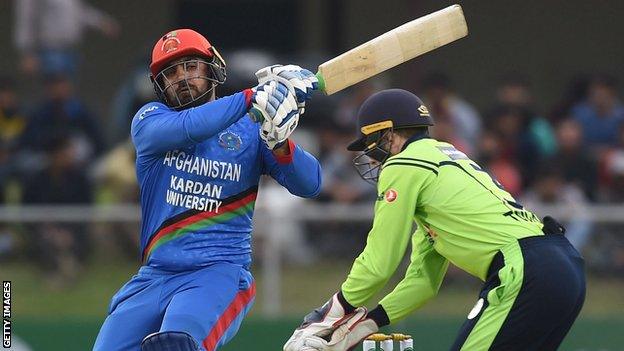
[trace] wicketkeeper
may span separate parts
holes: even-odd
[[[544,351],[557,349],[581,310],[585,295],[584,260],[564,236],[564,228],[551,218],[546,216],[543,222],[520,204],[493,178],[453,145],[429,137],[428,127],[433,125],[433,119],[419,98],[407,91],[392,88],[375,94],[364,102],[358,113],[359,138],[347,147],[351,151],[364,151],[354,162],[363,179],[377,181],[378,193],[373,226],[368,236],[366,247],[356,260],[340,290],[325,305],[306,316],[303,323],[293,334],[284,347],[285,351],[312,350],[350,350],[379,328],[401,320],[436,295],[450,262],[484,282],[476,303],[458,334],[450,350],[537,350]],[[387,283],[401,261],[411,240],[412,247],[411,261],[402,281],[369,312],[362,306]],[[418,227],[412,232],[414,221]]]

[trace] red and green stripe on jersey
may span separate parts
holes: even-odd
[[[257,185],[233,196],[227,198],[223,200],[218,212],[208,211],[188,210],[166,220],[161,225],[149,239],[146,244],[142,254],[142,261],[145,263],[152,252],[160,246],[183,235],[239,217],[249,214],[253,210],[257,194]]]

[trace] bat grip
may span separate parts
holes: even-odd
[[[252,107],[249,111],[249,115],[252,120],[253,121],[257,123],[258,122],[263,122],[264,120],[264,118],[261,112],[257,109]]]
[[[326,92],[325,88],[325,83],[324,79],[320,71],[315,74],[318,80],[318,90],[323,92],[324,93]]]

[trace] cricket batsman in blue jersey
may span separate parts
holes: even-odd
[[[200,34],[187,28],[168,32],[154,46],[150,68],[152,81],[159,101],[146,104],[133,117],[131,132],[137,155],[136,165],[141,194],[142,217],[140,246],[143,264],[136,275],[113,296],[109,309],[94,346],[97,351],[139,350],[144,351],[174,350],[179,351],[216,350],[233,338],[254,301],[255,285],[250,271],[252,218],[260,176],[269,175],[296,196],[315,197],[320,191],[321,173],[318,161],[289,138],[304,110],[305,102],[319,85],[316,77],[309,71],[293,65],[266,67],[258,72],[259,86],[225,97],[216,99],[216,87],[226,80],[225,62],[214,47]]]

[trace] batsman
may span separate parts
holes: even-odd
[[[351,350],[366,337],[384,326],[395,323],[407,316],[437,294],[450,262],[484,282],[476,303],[451,346],[451,350],[477,351],[482,350],[557,350],[581,310],[585,296],[584,260],[564,236],[565,229],[549,216],[542,221],[516,201],[502,186],[477,164],[450,144],[430,138],[428,129],[435,123],[427,108],[418,97],[404,90],[390,89],[371,95],[358,110],[359,138],[348,146],[349,150],[363,152],[353,162],[364,180],[377,182],[378,193],[373,225],[368,235],[366,247],[355,261],[347,278],[337,293],[324,305],[306,316],[303,322],[284,346],[285,351],[314,350]],[[412,248],[410,262],[403,280],[370,311],[363,307],[388,281],[398,267],[411,241]],[[418,228],[412,232],[414,222]]]
[[[317,159],[294,143],[290,136],[304,110],[306,101],[317,87],[318,80],[311,72],[294,65],[266,67],[258,71],[259,85],[219,99],[216,91],[226,80],[225,60],[204,36],[190,29],[179,29],[165,33],[154,45],[150,66],[151,78],[158,101],[148,103],[135,114],[130,128],[136,151],[136,171],[141,193],[142,216],[140,238],[142,265],[137,274],[113,296],[109,309],[94,346],[95,351],[213,351],[219,349],[234,337],[255,298],[255,282],[250,270],[251,262],[252,217],[261,176],[270,176],[293,194],[302,197],[314,197],[320,192],[321,170]]]

